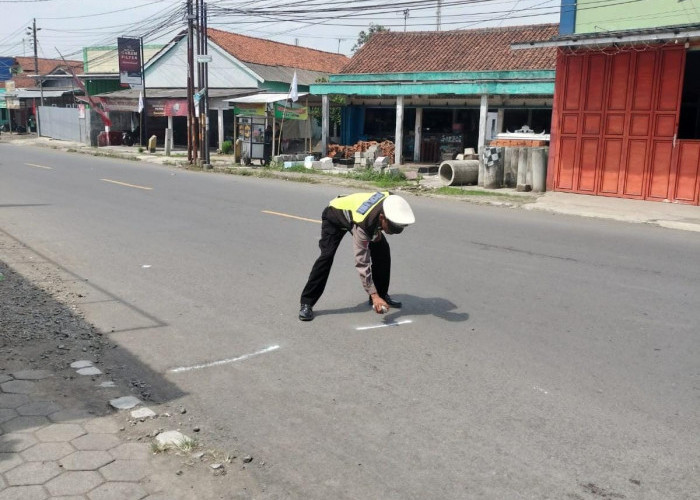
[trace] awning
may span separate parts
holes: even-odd
[[[258,94],[230,99],[226,99],[227,102],[242,103],[247,103],[251,104],[258,103],[271,103],[290,99],[289,93],[260,93]],[[308,93],[301,92],[297,94],[300,98],[309,94]]]

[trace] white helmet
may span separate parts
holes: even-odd
[[[407,201],[403,198],[397,195],[391,194],[383,201],[383,211],[385,218],[394,225],[402,228],[412,224],[415,222],[415,217],[411,208]]]

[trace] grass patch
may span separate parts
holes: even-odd
[[[500,193],[496,192],[472,189],[462,189],[448,186],[444,186],[435,190],[435,194],[450,195],[475,196],[496,197],[513,198],[513,195],[508,194],[504,193]]]
[[[185,453],[189,453],[193,451],[199,445],[195,439],[188,438],[186,437],[180,441],[176,444],[160,445],[155,441],[151,443],[151,450],[153,454],[163,453],[168,450],[172,449],[181,452]]]
[[[371,169],[365,169],[367,170],[354,171],[347,177],[357,180],[371,183],[380,188],[392,188],[406,186],[410,184],[407,180],[405,174],[399,171],[391,174],[386,174],[382,172],[378,172]]]
[[[387,174],[369,169],[362,169],[354,171],[350,171],[346,174],[340,174],[310,169],[302,165],[285,168],[281,165],[272,163],[266,170],[272,170],[282,172],[309,174],[305,177],[294,179],[288,179],[300,182],[319,182],[314,180],[312,176],[321,176],[337,178],[345,178],[355,180],[372,184],[377,187],[386,189],[407,186],[412,184],[406,178],[405,174],[401,172]]]

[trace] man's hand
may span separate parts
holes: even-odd
[[[377,293],[371,295],[374,310],[379,314],[383,314],[389,311],[390,308],[386,301],[379,296]]]

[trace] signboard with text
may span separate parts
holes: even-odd
[[[286,107],[280,104],[275,104],[275,118],[279,119],[290,120],[308,120],[308,112],[307,107],[303,106],[297,107]]]
[[[266,116],[266,103],[236,103],[234,107],[234,114],[242,116]]]
[[[141,39],[137,38],[126,38],[120,37],[118,40],[118,56],[120,80],[121,86],[142,85]]]

